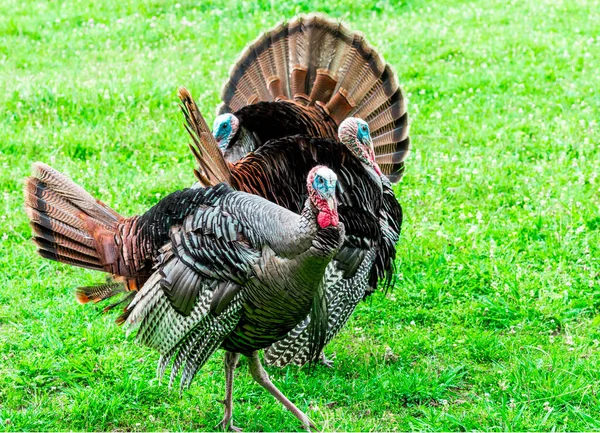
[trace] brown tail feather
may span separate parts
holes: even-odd
[[[121,305],[125,304],[125,309],[134,298],[135,296],[135,292],[129,292],[119,300],[103,308],[103,312],[105,313]],[[123,322],[119,320],[121,316],[120,316],[114,321],[120,326]]]
[[[113,282],[95,286],[80,287],[76,289],[75,295],[78,302],[82,304],[85,304],[90,302],[97,303],[110,298],[120,293],[126,292],[123,284],[118,282]]]
[[[404,173],[404,162],[396,164],[384,164],[386,163],[380,165],[380,169],[384,172],[392,173],[394,174],[387,175],[391,183],[395,183],[399,182],[402,177]]]
[[[407,138],[407,131],[403,126],[384,132],[382,131],[380,134],[373,138],[373,145],[375,149],[380,149],[383,153],[387,150],[392,152],[395,150],[399,150],[398,148],[390,145],[394,143],[399,143]]]
[[[388,130],[394,127],[395,121],[399,119],[403,116],[408,116],[403,106],[403,101],[399,100],[388,107],[384,107],[381,111],[372,113],[368,121],[371,131],[377,135],[382,130]],[[407,124],[406,119],[403,119],[402,124]]]
[[[223,89],[221,97],[223,102],[217,113],[233,112],[260,101],[292,100],[300,105],[319,106],[339,124],[348,116],[363,117],[370,125],[375,147],[376,159],[384,173],[396,181],[400,179],[404,167],[402,162],[409,153],[408,120],[404,98],[391,68],[359,33],[350,31],[341,24],[317,14],[300,16],[288,23],[284,22],[261,36],[253,43],[247,47],[231,70],[229,79]],[[396,154],[394,163],[385,162],[389,154]]]
[[[196,177],[201,184],[206,187],[215,185],[221,182],[231,183],[231,173],[228,165],[224,158],[212,133],[191,95],[188,90],[183,87],[179,89],[178,95],[182,103],[182,110],[186,119],[186,129],[192,138],[195,146],[189,145],[197,162],[198,166],[195,170]]]
[[[101,266],[96,250],[77,243],[77,242],[70,239],[57,233],[53,233],[45,228],[34,224],[32,227],[36,236],[35,236],[34,240],[39,247],[49,252],[68,256],[76,259],[78,258],[92,264]]]
[[[105,269],[101,266],[86,261],[84,257],[79,257],[76,259],[67,256],[63,254],[58,254],[47,250],[40,247],[38,250],[38,254],[43,258],[64,263],[75,266],[85,268],[101,271]]]
[[[46,238],[49,242],[54,242],[59,239],[59,235],[66,239],[71,240],[76,243],[93,249],[95,245],[95,241],[92,236],[85,232],[69,225],[55,218],[48,214],[31,208],[27,208],[27,213],[31,223],[35,224],[33,228],[37,235]]]
[[[38,253],[45,258],[81,267],[106,271],[105,249],[100,245],[102,236],[115,232],[122,217],[103,203],[95,199],[86,191],[63,174],[40,162],[33,164],[31,177],[27,178],[25,184],[25,206],[34,234],[33,240],[38,247]]]
[[[116,301],[106,306],[101,310],[104,314],[123,304],[126,306],[132,301],[135,295],[135,291],[131,291],[121,282],[116,282],[115,281],[95,286],[81,287],[77,288],[75,294],[77,301],[82,304],[91,303],[89,302],[98,303],[109,299],[120,294],[124,294]],[[119,326],[122,322],[117,317],[116,321]]]
[[[93,197],[86,191],[66,176],[49,166],[41,162],[37,162],[32,166],[33,177],[46,184],[48,188],[57,192],[67,200],[90,216],[94,218],[98,221],[112,228],[123,218],[103,203]]]

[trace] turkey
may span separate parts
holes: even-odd
[[[379,177],[381,191],[379,196],[362,197],[363,200],[379,200],[378,206],[374,206],[370,211],[379,216],[378,222],[380,233],[379,237],[357,236],[359,230],[353,230],[353,237],[348,237],[342,248],[330,266],[339,271],[348,269],[343,257],[350,251],[356,258],[358,250],[361,258],[357,260],[353,271],[340,274],[340,278],[327,285],[326,290],[329,313],[328,327],[324,344],[327,345],[344,326],[360,301],[371,292],[377,283],[377,277],[383,277],[382,273],[378,274],[377,270],[383,270],[386,264],[388,271],[393,268],[396,244],[398,242],[402,215],[400,207],[394,196],[389,180],[381,172],[374,158],[368,125],[365,121],[354,118],[347,118],[341,124],[339,130],[340,140],[359,157],[364,166],[372,168]],[[267,364],[282,367],[291,363],[302,365],[312,360],[310,350],[310,327],[311,316],[307,318],[284,338],[276,342],[265,351],[264,359]],[[357,199],[354,205],[367,209],[367,205],[360,202],[361,198],[356,194]],[[332,363],[321,353],[321,360],[324,365],[331,367]],[[354,213],[341,208],[341,215]],[[343,220],[349,226],[357,222]]]
[[[117,237],[136,225],[146,236],[137,243],[125,247],[142,250],[157,246],[152,240],[152,231],[168,231],[168,240],[158,249],[152,273],[131,301],[118,321],[137,329],[137,341],[160,352],[159,375],[171,364],[170,385],[180,374],[180,388],[186,388],[211,354],[221,347],[227,351],[225,415],[220,425],[234,429],[232,414],[232,391],[233,369],[240,354],[248,356],[251,376],[290,410],[307,428],[312,426],[308,418],[273,385],[261,365],[257,352],[282,338],[311,312],[310,345],[312,355],[318,354],[323,346],[327,325],[327,308],[323,285],[326,268],[344,240],[344,229],[339,220],[335,191],[338,179],[333,171],[323,166],[313,167],[305,180],[308,196],[299,215],[257,196],[237,191],[222,183],[210,188],[196,188],[179,191],[165,198],[143,215],[129,219],[123,218],[57,171],[38,162],[25,186],[27,211],[36,231],[35,241],[48,258],[58,257],[78,266],[98,267],[100,263],[110,263],[114,244],[103,242],[104,237]],[[164,225],[149,223],[164,220]]]
[[[331,264],[331,271],[326,281],[326,288],[329,304],[329,324],[326,342],[330,341],[344,325],[359,302],[377,286],[378,279],[384,277],[389,285],[402,219],[401,208],[394,195],[390,182],[376,163],[368,124],[363,120],[351,117],[341,123],[338,133],[341,143],[326,139],[302,136],[294,136],[271,140],[232,165],[224,160],[216,139],[210,135],[207,125],[192,98],[184,88],[180,92],[187,121],[186,126],[194,141],[192,148],[198,163],[197,176],[200,182],[209,184],[219,179],[226,180],[237,189],[255,193],[292,210],[298,210],[306,194],[301,180],[316,161],[329,166],[338,173],[340,189],[339,200],[339,214],[346,228],[346,241]],[[285,338],[266,350],[265,361],[281,367],[291,363],[302,365],[311,360],[308,352],[306,329],[311,320],[307,319]],[[322,360],[327,366],[331,363],[322,355]]]
[[[220,148],[229,162],[235,162],[271,139],[300,134],[337,140],[337,129],[345,118],[351,116],[363,119],[370,125],[376,162],[393,184],[401,178],[404,168],[403,162],[409,153],[408,120],[404,98],[391,68],[360,34],[349,30],[341,24],[317,14],[310,14],[279,25],[261,36],[246,48],[232,69],[221,95],[222,103],[218,110],[213,129]]]

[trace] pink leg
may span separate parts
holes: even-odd
[[[315,425],[311,422],[307,416],[301,411],[288,399],[280,392],[270,380],[268,375],[262,366],[259,357],[258,352],[255,351],[249,358],[249,366],[250,372],[255,381],[267,390],[302,422],[303,427],[310,431],[311,428],[316,429]]]
[[[241,432],[242,430],[233,425],[233,406],[232,397],[233,387],[234,371],[240,356],[239,353],[227,352],[226,351],[224,359],[226,383],[226,389],[225,398],[223,401],[225,407],[224,416],[222,420],[215,428],[227,429],[231,431]]]

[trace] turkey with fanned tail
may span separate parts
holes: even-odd
[[[335,191],[338,177],[325,166],[314,167],[305,179],[308,196],[299,215],[257,196],[237,191],[222,183],[210,188],[196,188],[179,191],[165,198],[143,215],[127,220],[94,198],[64,175],[44,164],[36,163],[25,189],[27,211],[35,231],[35,240],[43,256],[94,269],[101,269],[114,253],[115,243],[102,241],[107,234],[122,233],[135,226],[146,233],[146,241],[136,245],[141,250],[158,246],[152,237],[154,229],[160,238],[167,231],[167,241],[156,250],[151,274],[117,321],[137,329],[137,341],[160,352],[159,375],[171,364],[171,385],[180,373],[180,388],[188,387],[197,372],[212,353],[222,346],[228,353],[226,408],[222,426],[232,428],[232,372],[239,354],[248,356],[252,377],[288,408],[307,428],[312,425],[307,417],[272,385],[260,363],[257,350],[267,347],[283,337],[310,313],[311,318],[310,345],[313,358],[322,350],[327,332],[327,310],[324,282],[325,270],[344,240],[344,229],[339,220]],[[162,228],[152,223],[162,219],[158,214],[175,206],[181,210]]]
[[[282,23],[262,35],[246,48],[231,70],[221,95],[222,103],[218,110],[213,130],[227,161],[235,162],[271,139],[299,134],[325,138],[336,139],[338,127],[347,116],[361,118],[369,124],[373,141],[376,162],[392,183],[398,182],[403,174],[404,162],[410,151],[408,119],[404,97],[391,68],[360,33],[349,30],[343,25],[318,14],[310,14]]]

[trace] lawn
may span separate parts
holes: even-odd
[[[212,430],[222,416],[224,387],[221,352],[212,358],[183,397],[155,379],[157,354],[138,345],[96,307],[76,304],[73,288],[102,280],[100,274],[42,260],[35,253],[22,204],[22,182],[36,159],[46,162],[69,175],[96,196],[125,215],[142,212],[166,194],[193,183],[192,161],[176,95],[178,85],[188,87],[212,123],[220,88],[242,48],[264,30],[296,13],[321,10],[361,31],[394,68],[409,99],[413,147],[404,179],[395,189],[406,215],[397,257],[398,279],[391,293],[378,293],[359,307],[347,327],[326,350],[337,355],[334,369],[268,368],[275,383],[324,430],[530,431],[537,430],[600,430],[600,174],[599,162],[600,2],[591,0],[374,1],[330,0],[325,8],[311,0],[280,2],[121,0],[60,2],[3,0],[0,4],[0,189],[3,194],[0,241],[0,431],[92,430]],[[298,430],[300,423],[250,378],[245,363],[238,369],[234,391],[234,419],[246,431]]]

